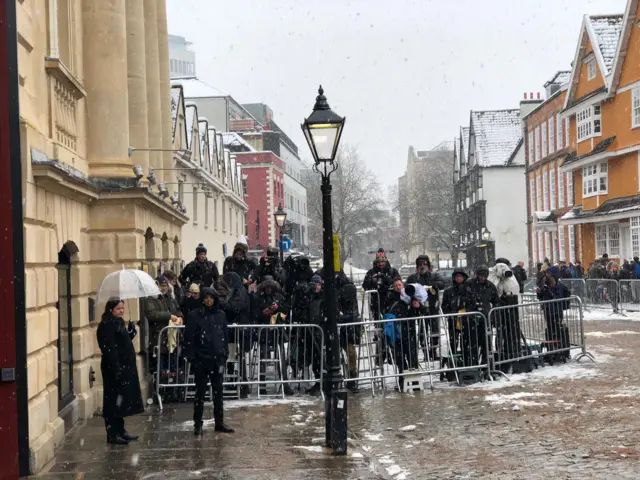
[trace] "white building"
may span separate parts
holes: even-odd
[[[458,244],[461,251],[466,254],[467,264],[471,267],[493,263],[496,257],[504,257],[514,263],[527,258],[526,197],[523,193],[525,189],[525,153],[523,148],[521,114],[519,108],[509,110],[471,111],[469,129],[461,129],[461,136],[456,143],[457,151],[454,160],[454,187],[456,226],[459,238]]]
[[[168,35],[169,47],[170,71],[170,78],[189,77],[196,76],[195,53],[189,49],[190,44],[184,37],[172,35]]]
[[[187,262],[194,258],[196,245],[203,243],[208,249],[208,256],[210,260],[218,262],[220,269],[225,256],[232,254],[233,246],[240,237],[245,235],[247,205],[244,200],[244,192],[241,167],[236,164],[235,157],[228,149],[224,149],[222,135],[208,120],[199,114],[197,104],[185,102],[183,88],[175,84],[172,88],[172,108],[174,135],[174,149],[185,151],[179,156],[177,164],[177,185],[166,185],[173,197],[172,201],[181,202],[190,221],[182,228],[183,244],[183,259]]]

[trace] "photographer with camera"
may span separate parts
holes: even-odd
[[[549,350],[562,349],[567,349],[563,352],[556,355],[555,361],[570,358],[569,345],[569,334],[568,327],[563,324],[563,310],[570,308],[570,300],[560,302],[553,302],[542,304],[542,309],[545,317],[546,325],[545,337],[547,342],[551,342],[548,348]],[[547,269],[544,276],[541,280],[540,284],[536,289],[537,298],[541,301],[547,301],[561,299],[567,299],[572,295],[567,286],[559,281],[559,277],[560,273],[558,267],[552,266]],[[554,357],[550,357],[553,363]]]
[[[496,287],[501,306],[506,306],[513,305],[513,308],[503,309],[497,311],[492,317],[488,319],[497,330],[496,347],[498,354],[498,359],[503,360],[517,358],[521,353],[521,339],[522,335],[519,318],[519,311],[517,306],[520,302],[520,285],[514,273],[508,265],[507,261],[500,262],[499,259],[494,267],[489,269],[489,279]],[[511,368],[511,364],[502,364],[502,367],[508,372]]]
[[[373,268],[367,272],[363,281],[363,288],[365,291],[376,290],[378,299],[375,294],[370,297],[370,311],[374,319],[380,319],[384,311],[389,291],[393,284],[394,279],[401,277],[396,269],[391,267],[384,249],[380,248],[376,254],[376,257],[373,263]]]
[[[266,252],[266,256],[261,257],[259,264],[255,269],[251,278],[252,282],[259,285],[267,276],[274,280],[282,287],[281,269],[279,263],[279,250],[273,247],[269,247]]]
[[[265,325],[284,324],[289,308],[285,303],[279,283],[269,276],[264,276],[262,281],[258,286],[256,292],[252,294],[251,309],[254,325]],[[260,347],[260,365],[259,376],[261,381],[265,381],[266,373],[266,365],[263,361],[270,358],[270,352],[275,351],[276,357],[279,361],[279,367],[282,380],[287,381],[287,372],[288,366],[284,351],[285,335],[285,329],[266,328],[261,330],[258,340]],[[284,395],[294,395],[293,391],[288,384],[284,384]],[[266,384],[260,384],[260,395],[266,395]]]
[[[473,310],[483,313],[487,319],[491,308],[501,305],[496,286],[488,280],[489,274],[489,268],[485,265],[481,265],[475,269],[475,277],[468,280],[467,283],[471,292],[475,305]],[[477,317],[469,320],[469,323],[475,331],[471,334],[469,349],[468,347],[469,356],[465,356],[465,362],[470,362],[471,365],[477,365],[481,358],[483,362],[488,360],[488,353],[486,350],[486,326],[483,319]]]

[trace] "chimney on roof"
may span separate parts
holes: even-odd
[[[533,92],[528,92],[530,93],[524,92],[524,99],[520,101],[520,119],[523,120],[525,116],[526,116],[538,106],[543,101],[540,97],[540,93],[538,91],[537,98],[535,97]]]
[[[527,94],[528,93],[524,92],[524,100],[527,100]]]
[[[537,92],[537,99],[540,99],[541,97],[540,92]]]
[[[530,92],[530,99],[534,100],[532,99],[534,99],[534,96],[533,92]]]

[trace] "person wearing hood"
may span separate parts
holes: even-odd
[[[527,280],[527,276],[526,272],[524,268],[524,261],[519,261],[512,269],[515,277],[519,285],[519,290],[521,294],[524,293],[524,287]]]
[[[546,327],[545,337],[548,342],[554,342],[550,345],[549,350],[553,350],[554,345],[558,345],[561,349],[569,348],[568,328],[562,325],[563,319],[563,311],[571,306],[569,300],[551,302],[549,301],[568,299],[571,295],[571,293],[565,284],[560,282],[560,273],[558,267],[552,266],[547,269],[544,277],[540,285],[536,290],[538,300],[549,303],[542,303],[542,309],[545,317]],[[565,358],[569,358],[569,352],[568,350],[562,354]]]
[[[321,360],[324,355],[322,344],[322,340],[320,332],[315,329],[308,331],[307,339],[304,352],[305,356],[305,366],[311,366],[316,381],[308,391],[307,389],[307,394],[314,396],[319,395],[322,387],[320,383],[321,373]],[[313,275],[309,282],[310,295],[306,317],[310,324],[317,325],[324,331],[325,325],[325,321],[323,281],[321,277],[317,275]]]
[[[369,291],[373,290],[377,292],[377,299],[375,294],[370,296],[370,311],[374,319],[379,319],[384,312],[384,307],[387,303],[388,292],[396,278],[400,278],[398,271],[391,267],[384,249],[380,248],[377,253],[373,263],[373,267],[367,272],[363,281],[363,290]]]
[[[220,295],[220,307],[225,313],[229,324],[236,325],[249,325],[251,322],[251,310],[250,297],[241,277],[237,273],[230,271],[223,275],[218,284],[218,291]],[[251,348],[251,333],[250,329],[235,328],[232,331],[229,347],[230,358],[237,359],[239,367],[238,375],[242,381],[246,381],[246,353],[249,353]],[[242,385],[240,389],[240,397],[245,399],[248,394],[248,385]],[[227,368],[227,373],[231,376],[235,375],[235,367],[234,363],[228,363]]]
[[[279,258],[279,250],[273,247],[268,247],[265,256],[261,257],[259,264],[253,273],[252,280],[258,285],[263,281],[264,277],[269,276],[280,284],[282,285]]]
[[[251,309],[254,324],[263,325],[282,324],[290,310],[285,302],[280,284],[270,276],[264,276],[256,291],[252,294]],[[270,359],[270,352],[274,350],[276,356],[279,360],[279,367],[282,380],[287,381],[288,377],[287,373],[288,367],[287,361],[284,355],[285,329],[270,329],[266,328],[262,330],[258,340],[260,347],[260,355],[261,359],[259,375],[261,382],[266,380],[266,367],[264,360]],[[285,395],[295,395],[289,384],[285,383],[283,388]],[[266,384],[259,385],[261,395],[267,395]]]
[[[452,275],[452,285],[444,290],[441,309],[444,314],[466,313],[475,310],[475,301],[470,288],[467,282],[468,276],[464,269],[458,267],[453,270]],[[447,317],[447,325],[449,341],[449,358],[455,358],[451,356],[457,353],[458,338],[462,337],[461,345],[466,346],[466,350],[470,353],[471,339],[471,330],[475,325],[471,316],[461,316],[459,317]]]
[[[484,314],[487,321],[490,312],[492,308],[500,305],[500,299],[495,285],[488,280],[489,274],[489,268],[485,265],[479,265],[475,271],[475,277],[467,280],[475,305],[475,310]],[[483,362],[488,360],[488,353],[486,347],[486,327],[484,319],[476,318],[468,322],[475,323],[477,334],[473,336],[473,342],[470,351],[470,357],[466,357],[472,362],[478,362],[479,358],[477,352],[479,347]]]
[[[202,435],[204,400],[209,380],[212,388],[215,428],[216,432],[231,433],[235,431],[224,423],[223,400],[223,381],[228,355],[228,345],[229,339],[227,319],[225,313],[219,308],[220,304],[218,294],[214,288],[207,287],[202,290],[203,303],[201,308],[190,312],[185,331],[185,356],[190,362],[194,372],[196,388],[194,403],[194,435]]]
[[[204,287],[210,287],[218,280],[219,274],[217,266],[212,262],[207,259],[207,249],[203,244],[199,244],[196,250],[196,258],[185,266],[179,277],[180,284],[185,285],[189,285],[193,283],[199,284],[201,288]]]
[[[241,242],[235,244],[232,255],[227,257],[224,261],[223,266],[223,275],[229,272],[233,272],[240,276],[242,283],[247,289],[250,284],[252,276],[257,266],[256,262],[252,259],[248,257],[248,245]]]
[[[511,308],[501,309],[494,312],[488,320],[492,326],[496,326],[497,332],[496,346],[499,360],[506,360],[519,357],[521,352],[521,328],[519,320],[519,311],[518,306],[520,302],[520,287],[513,273],[507,264],[503,263],[496,263],[496,265],[489,270],[489,279],[496,287],[500,301],[502,306],[514,306]],[[500,366],[508,371],[510,365],[506,363]]]
[[[419,255],[416,259],[416,272],[407,278],[407,284],[416,283],[423,285],[427,289],[428,297],[427,301],[428,311],[428,315],[433,316],[426,323],[429,328],[430,334],[430,349],[434,358],[437,354],[439,345],[439,318],[435,317],[439,312],[439,294],[440,290],[444,289],[445,283],[439,273],[432,271],[432,267],[430,259],[428,255]]]

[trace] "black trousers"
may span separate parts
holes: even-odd
[[[210,380],[213,393],[213,400],[214,418],[216,425],[221,425],[224,419],[223,410],[223,379],[226,366],[223,362],[211,368],[200,365],[193,365],[196,386],[196,390],[194,404],[194,411],[193,420],[196,425],[202,425],[203,421],[204,401],[207,390],[207,384]]]
[[[105,416],[104,420],[107,433],[107,437],[110,439],[124,434],[125,430],[124,422],[124,418],[120,417],[111,417]]]

